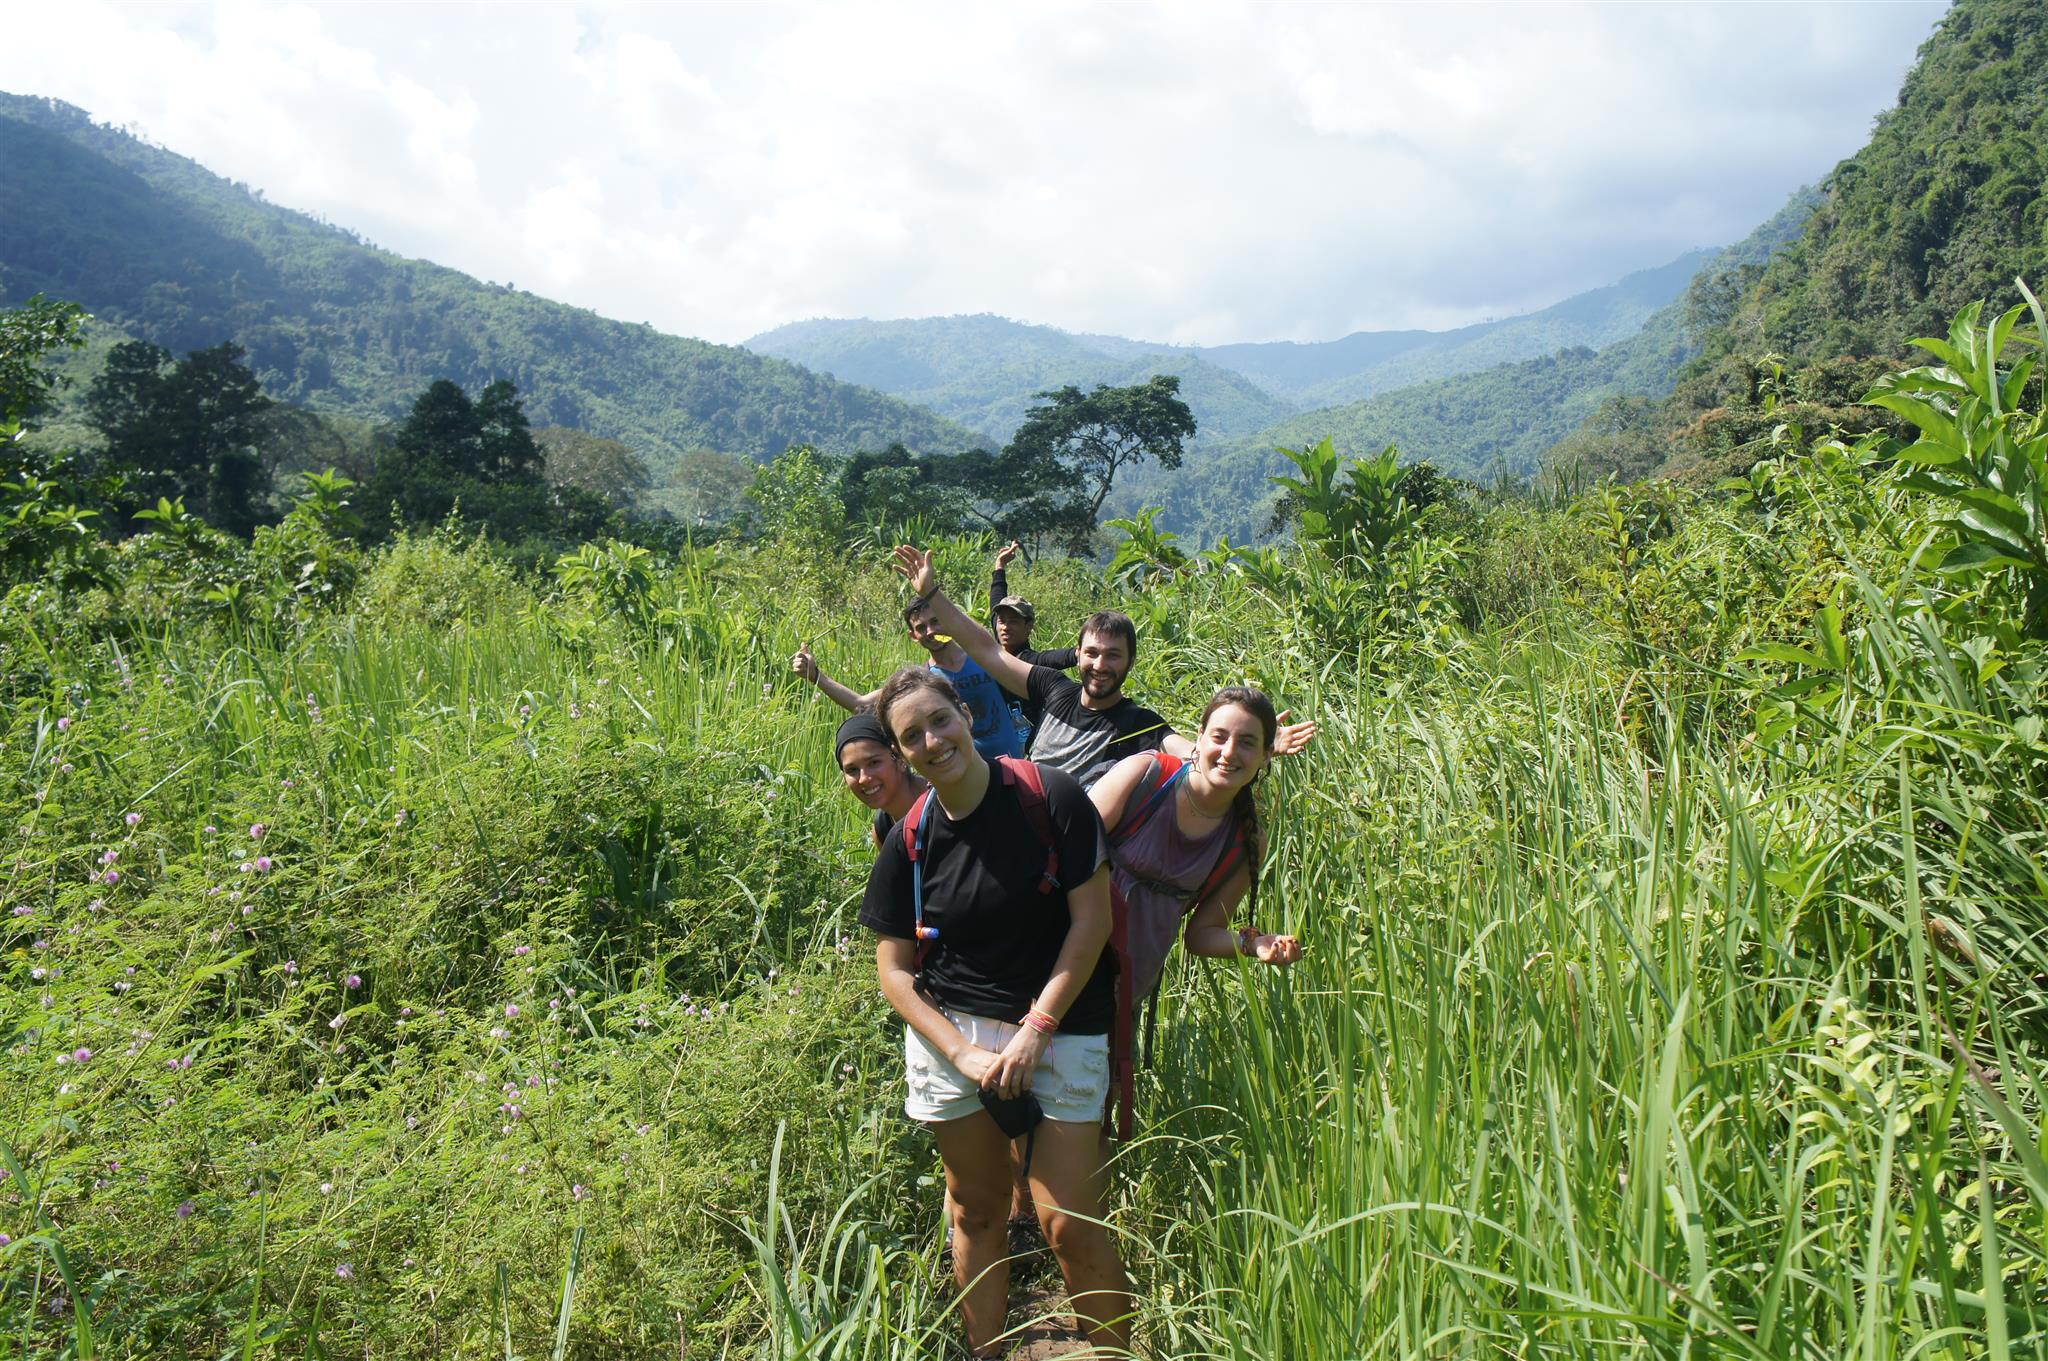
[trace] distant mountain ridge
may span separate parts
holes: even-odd
[[[1445,331],[1360,332],[1328,342],[1265,342],[1208,346],[1175,346],[1106,335],[1074,333],[985,314],[896,320],[820,319],[791,323],[750,338],[746,347],[913,401],[1006,443],[1037,391],[1060,385],[1131,384],[1157,373],[1177,373],[1206,445],[1246,436],[1307,409],[1337,405],[1383,391],[1584,346],[1600,347],[1632,334],[1655,312],[1675,299],[1714,252],[1696,249],[1664,265],[1564,300],[1537,312]]]
[[[695,447],[763,459],[798,441],[840,453],[902,442],[917,451],[956,452],[982,442],[975,434],[894,397],[827,379],[781,360],[625,323],[374,248],[351,234],[274,204],[185,158],[93,121],[83,110],[52,100],[0,93],[0,306],[40,292],[81,303],[115,327],[178,352],[236,340],[270,394],[315,409],[380,420],[398,415],[436,377],[474,388],[499,377],[516,382],[535,425],[568,425],[623,441],[660,472]]]

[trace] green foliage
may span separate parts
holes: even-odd
[[[548,427],[532,433],[544,461],[546,476],[552,485],[566,484],[604,500],[614,511],[631,511],[652,485],[652,475],[645,462],[620,442],[561,427]]]
[[[38,294],[19,307],[0,312],[0,426],[19,426],[40,413],[60,382],[49,366],[49,355],[81,346],[86,315],[76,303],[53,301]]]
[[[197,515],[227,532],[247,537],[262,520],[270,484],[270,469],[255,448],[270,402],[242,361],[245,351],[231,341],[175,360],[162,348],[138,341],[115,346],[85,399],[88,415],[104,441],[103,461],[122,472],[137,499],[190,501]]]
[[[563,545],[594,536],[613,522],[613,510],[599,496],[566,482],[550,486],[543,476],[544,455],[533,437],[520,398],[509,380],[489,383],[475,400],[453,381],[437,380],[419,395],[408,418],[394,430],[378,452],[375,473],[365,490],[367,531],[374,541],[387,538],[398,529],[442,524],[459,510],[465,519],[515,547],[515,554],[526,562],[545,557]]]
[[[262,201],[259,195],[57,101],[0,94],[0,163],[8,167],[9,191],[0,201],[0,250],[12,296],[39,291],[74,299],[134,337],[178,353],[236,340],[268,395],[322,412],[379,422],[402,418],[408,396],[439,377],[475,391],[502,377],[518,385],[536,422],[624,442],[662,476],[690,449],[708,448],[761,461],[797,442],[838,453],[900,441],[920,450],[961,449],[975,442],[971,432],[899,401],[742,350],[663,334],[376,249],[346,231]]]
[[[1072,385],[1038,394],[1040,400],[1026,415],[1004,455],[1030,466],[1055,465],[1067,472],[1079,486],[1089,527],[1093,526],[1120,470],[1151,463],[1168,472],[1180,468],[1184,443],[1196,433],[1195,419],[1178,395],[1178,377],[1156,375],[1146,382],[1116,389],[1102,384],[1086,394]]]
[[[1981,577],[2014,582],[2022,599],[2020,630],[2036,638],[2048,637],[2048,407],[2036,382],[2032,411],[2023,405],[2048,339],[2048,322],[2030,292],[2028,298],[2038,330],[2031,351],[2006,369],[1999,365],[2025,309],[2017,307],[1980,329],[1975,302],[1958,314],[1946,338],[1915,341],[1943,361],[1941,365],[1911,369],[1881,381],[1869,401],[1898,413],[1918,427],[1920,437],[1896,456],[1917,470],[1904,484],[1935,496],[1953,507],[1952,517],[1941,522],[1954,541],[1940,561],[1940,570],[1966,578]]]

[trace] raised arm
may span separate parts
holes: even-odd
[[[1007,566],[1020,550],[1020,544],[1014,540],[998,551],[991,579],[989,618],[993,621],[998,603],[1010,595],[1006,573]]]
[[[880,693],[879,689],[863,694],[858,693],[824,673],[811,653],[808,644],[803,644],[791,660],[791,671],[815,686],[842,708],[850,712],[858,712],[872,703]]]
[[[1021,698],[1030,698],[1031,665],[1005,652],[989,629],[972,619],[945,595],[937,580],[931,553],[905,544],[895,548],[896,567],[931,610],[937,631],[950,636],[1006,690]]]

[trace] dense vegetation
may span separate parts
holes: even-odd
[[[1217,682],[1250,677],[1324,726],[1263,792],[1275,838],[1260,911],[1310,948],[1292,973],[1182,962],[1171,974],[1140,1138],[1119,1152],[1116,1224],[1141,1281],[1148,1354],[1203,1357],[1443,1356],[2021,1357],[2048,1347],[2048,1164],[2044,1164],[2048,637],[2048,423],[2036,359],[2048,322],[1964,317],[1937,366],[1887,380],[1876,394],[1918,437],[1789,445],[1730,493],[1598,487],[1579,499],[1478,506],[1434,482],[1418,511],[1392,458],[1344,471],[1328,447],[1297,459],[1294,547],[1191,554],[1139,523],[1107,583],[1069,562],[1028,574],[1049,635],[1112,599],[1140,621],[1140,692],[1183,722]],[[899,1117],[900,1057],[851,913],[870,852],[827,753],[832,712],[785,669],[800,641],[840,673],[878,676],[904,656],[893,582],[855,526],[672,555],[598,542],[532,579],[450,527],[365,552],[334,531],[338,500],[315,486],[285,522],[242,543],[165,527],[120,543],[97,581],[20,580],[0,602],[0,806],[11,828],[0,930],[0,1285],[9,1345],[26,1354],[943,1356],[950,1336],[931,1145]],[[987,540],[945,546],[947,580],[981,581]]]
[[[37,293],[76,300],[121,333],[180,355],[231,341],[243,347],[266,394],[319,411],[382,421],[402,415],[413,394],[439,378],[476,390],[502,378],[518,385],[537,424],[576,428],[626,443],[660,475],[695,448],[762,460],[797,442],[845,452],[900,442],[919,450],[956,452],[976,442],[971,433],[905,403],[739,349],[668,336],[376,249],[345,232],[261,200],[261,196],[55,101],[0,94],[0,164],[7,166],[8,192],[0,197],[0,305],[17,304]]]

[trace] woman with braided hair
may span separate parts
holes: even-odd
[[[1121,1089],[1119,1132],[1128,1137],[1130,1116],[1131,1015],[1137,1001],[1152,994],[1177,935],[1192,954],[1208,957],[1246,956],[1279,967],[1298,962],[1303,951],[1295,937],[1262,932],[1252,924],[1233,930],[1230,923],[1237,904],[1248,897],[1256,914],[1258,870],[1266,848],[1251,787],[1272,756],[1279,720],[1270,698],[1252,687],[1230,686],[1217,691],[1203,712],[1191,759],[1180,761],[1164,752],[1127,756],[1089,791],[1109,835],[1112,891],[1116,903],[1120,998],[1114,1057]]]

